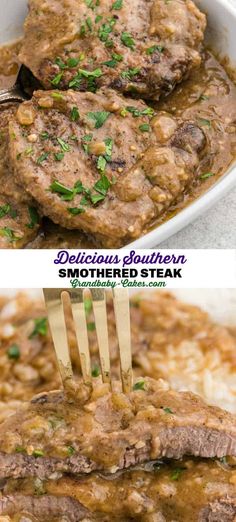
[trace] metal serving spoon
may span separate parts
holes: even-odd
[[[33,75],[29,69],[25,66],[21,64],[16,80],[15,84],[7,89],[0,90],[0,105],[5,103],[18,102],[22,102],[31,98],[34,90],[42,88],[39,82]]]

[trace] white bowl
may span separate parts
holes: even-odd
[[[175,216],[168,221],[129,245],[126,248],[131,246],[137,248],[152,248],[173,235],[189,224],[204,212],[212,206],[230,190],[236,183],[236,169],[233,165],[210,189],[186,208],[182,210]],[[214,49],[223,56],[228,56],[232,64],[236,66],[236,0],[195,0],[201,9],[207,13],[208,17],[208,26],[207,39]],[[0,33],[0,44],[17,39],[22,33],[22,26],[27,10],[27,0],[0,0],[1,4]]]

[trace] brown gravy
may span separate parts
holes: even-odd
[[[210,51],[205,51],[204,59],[199,70],[194,72],[187,81],[178,86],[172,95],[157,104],[158,110],[164,110],[174,115],[177,119],[194,121],[204,128],[208,142],[208,147],[200,163],[196,176],[195,182],[190,190],[185,194],[183,199],[174,205],[164,214],[149,226],[143,233],[146,233],[173,217],[182,209],[190,204],[208,190],[227,170],[234,161],[236,156],[236,87],[224,68]],[[67,247],[94,248],[94,241],[78,231],[66,231],[46,220],[38,237],[27,247],[39,249]],[[14,82],[19,66],[17,55],[21,42],[17,43],[2,47],[0,51],[0,88],[5,88]]]

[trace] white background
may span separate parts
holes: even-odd
[[[58,272],[59,268],[66,268],[70,265],[55,265],[54,260],[57,256],[58,250],[45,250],[41,251],[27,250],[23,250],[15,251],[2,250],[0,258],[0,288],[17,288],[68,287],[70,286],[69,280],[58,278]],[[172,279],[168,280],[168,288],[236,288],[236,250],[161,250],[161,255],[185,255],[189,261],[182,267],[183,279]],[[117,253],[120,257],[128,254],[129,250],[108,251],[100,250],[99,254],[109,255]],[[140,255],[152,254],[153,250],[142,250],[136,252]],[[158,268],[171,268],[171,265],[158,265]],[[80,252],[74,250],[69,253],[75,255]],[[70,268],[79,268],[79,265],[71,265]],[[90,250],[86,252],[90,255],[93,251]],[[100,264],[97,268],[104,268]],[[174,268],[179,268],[176,264]],[[158,248],[154,251],[158,252]],[[155,268],[153,264],[151,268]]]

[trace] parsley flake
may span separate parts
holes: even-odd
[[[97,129],[101,128],[106,121],[110,115],[112,113],[105,111],[99,111],[95,112],[89,112],[87,116],[95,122],[95,128]]]
[[[127,32],[123,32],[121,35],[121,40],[124,45],[132,50],[134,50],[135,46],[135,42],[131,34]]]
[[[41,318],[38,318],[34,320],[34,328],[32,332],[29,337],[29,339],[31,339],[36,336],[39,335],[46,336],[47,332],[47,318],[45,317]]]
[[[7,352],[8,358],[11,359],[19,359],[20,357],[20,349],[18,345],[16,344],[12,344],[14,345],[10,346]]]
[[[38,223],[39,225],[39,220],[40,220],[38,212],[36,208],[32,206],[29,206],[28,209],[29,215],[31,220],[29,224],[27,224],[27,227],[31,229],[33,229]]]
[[[134,392],[135,391],[139,390],[143,390],[144,392],[145,388],[145,381],[139,381],[135,383],[133,387]]]

